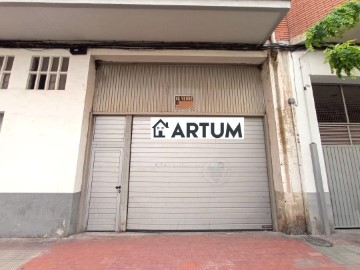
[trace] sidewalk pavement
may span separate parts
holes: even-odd
[[[321,238],[333,243],[334,247],[322,247],[310,244],[303,236],[288,236],[280,233],[266,232],[244,232],[182,233],[88,233],[77,235],[64,239],[0,239],[0,269],[50,270],[61,269],[71,270],[84,269],[88,270],[97,269],[111,269],[132,270],[136,269],[173,270],[208,270],[215,269],[219,270],[266,269],[282,270],[301,269],[335,269],[360,270],[360,231],[339,231],[336,235]]]

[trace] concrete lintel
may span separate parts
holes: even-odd
[[[211,64],[239,64],[260,65],[267,59],[267,51],[226,51],[200,50],[134,50],[94,49],[90,51],[91,56],[96,60],[109,62],[136,63],[188,63]]]
[[[306,33],[302,33],[302,34],[296,36],[290,39],[290,43],[291,45],[295,45],[304,44],[306,39]]]

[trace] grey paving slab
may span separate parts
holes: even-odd
[[[18,239],[6,239],[2,238],[0,241],[0,270],[14,270],[19,269],[22,265],[41,254],[53,243],[57,240],[51,239],[24,239],[26,238]]]
[[[345,265],[350,264],[359,264],[360,267],[360,247],[358,247],[354,245],[336,245],[332,247],[318,247],[312,246],[316,249],[323,254],[331,258],[336,262],[339,264]]]
[[[15,270],[19,268],[22,265],[34,258],[38,256],[42,253],[42,250],[18,250],[12,249],[14,250],[4,250],[0,252],[0,270]]]
[[[334,245],[331,247],[325,247],[309,244],[312,247],[324,255],[332,259],[332,260],[340,265],[342,265],[348,270],[360,270],[360,230],[337,230],[335,234],[328,236],[318,236],[316,237],[329,241]]]

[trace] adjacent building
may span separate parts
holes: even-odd
[[[292,234],[321,234],[333,232],[335,228],[360,227],[359,200],[359,160],[360,126],[357,116],[359,85],[358,79],[341,81],[331,74],[321,52],[309,53],[304,50],[292,51],[292,44],[301,44],[304,40],[303,32],[314,22],[307,18],[299,30],[295,22],[302,13],[314,18],[310,10],[303,13],[295,10],[301,1],[276,0],[228,1],[182,0],[132,1],[128,0],[26,1],[0,1],[0,236],[15,237],[62,237],[85,231],[205,231],[228,230],[272,230]],[[187,128],[172,138],[166,138],[167,130],[174,123]],[[210,133],[220,138],[209,138],[204,132],[213,125],[214,129]],[[218,127],[230,127],[226,137]],[[325,15],[333,6],[326,5]]]
[[[302,178],[303,192],[309,217],[309,222],[314,223],[313,228],[315,228],[317,220],[311,218],[318,207],[319,202],[316,198],[321,184],[315,179],[322,179],[327,209],[327,216],[321,215],[322,220],[329,220],[330,228],[360,228],[360,222],[360,165],[359,161],[360,153],[359,138],[360,119],[359,121],[360,78],[352,79],[346,78],[342,80],[331,73],[329,65],[324,63],[325,59],[322,51],[308,52],[304,49],[298,49],[290,54],[289,62],[293,69],[291,73],[293,78],[293,96],[296,100],[294,109],[301,144]],[[292,2],[292,7],[289,13],[275,31],[275,38],[278,43],[295,45],[304,44],[306,36],[306,30],[328,14],[333,8],[348,1],[341,0],[323,1],[315,1],[297,0]],[[344,33],[344,40],[360,40],[360,25]],[[314,155],[318,155],[318,164],[314,164]]]

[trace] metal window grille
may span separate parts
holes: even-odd
[[[69,57],[33,57],[30,68],[27,89],[32,90],[65,90],[67,77],[67,73],[69,65]]]
[[[344,97],[346,105],[348,118],[350,123],[360,123],[360,86],[345,86],[341,87],[343,88]]]
[[[14,60],[14,57],[12,56],[0,56],[0,89],[8,89],[11,73],[12,68]]]
[[[313,90],[316,109],[322,143],[324,145],[360,145],[360,86],[346,85],[313,85]]]

